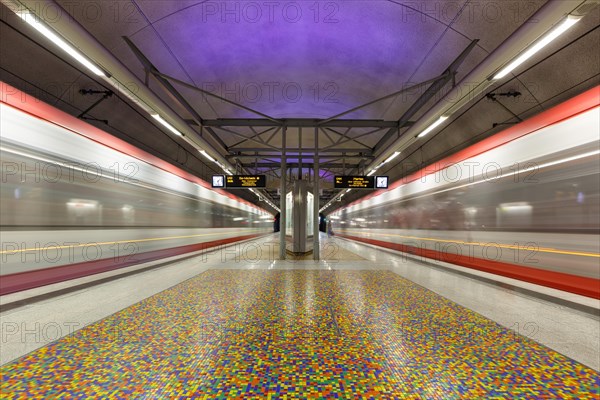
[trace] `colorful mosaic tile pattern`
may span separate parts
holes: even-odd
[[[597,399],[600,395],[600,380],[597,372],[388,271],[246,270],[211,270],[100,321],[2,367],[1,371],[1,397],[9,399],[50,398],[150,398],[258,399],[474,399],[493,398],[554,399],[558,398]]]

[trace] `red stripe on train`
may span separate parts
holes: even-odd
[[[345,206],[349,207],[398,187],[439,171],[450,165],[456,164],[506,144],[519,138],[535,132],[541,129],[569,119],[594,108],[600,106],[600,85],[587,91],[526,120],[485,139],[423,168],[416,172],[392,183],[388,189],[376,191]]]
[[[257,234],[241,236],[165,249],[146,252],[139,254],[133,255],[134,259],[130,259],[119,261],[114,258],[110,258],[36,270],[6,275],[0,278],[0,295],[3,295],[69,280],[127,267],[134,265],[192,252],[204,250],[226,244],[258,237],[263,235]]]
[[[128,155],[175,175],[221,194],[256,209],[263,210],[259,207],[224,190],[215,189],[207,182],[179,168],[112,135],[54,107],[0,80],[0,102],[43,120],[66,129],[76,134],[103,145],[121,153]]]
[[[450,253],[442,252],[401,244],[340,234],[336,234],[336,236],[416,255],[465,267],[511,278],[593,298],[600,299],[600,280],[592,278],[578,276],[557,272],[494,261]]]

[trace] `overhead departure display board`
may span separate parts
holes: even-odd
[[[388,176],[334,176],[334,188],[339,189],[388,189]]]
[[[334,188],[343,189],[347,188],[358,189],[374,189],[375,177],[373,176],[334,176]]]
[[[266,175],[229,175],[225,177],[226,179],[226,188],[266,188]]]

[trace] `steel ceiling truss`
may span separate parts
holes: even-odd
[[[390,128],[399,126],[399,121],[389,121],[373,119],[349,119],[333,120],[323,124],[320,119],[291,118],[281,119],[276,122],[270,120],[257,118],[253,119],[219,118],[221,119],[204,120],[204,126],[217,127],[270,127],[280,127],[284,126],[293,127],[345,128],[349,127],[356,128],[369,128],[373,127]]]
[[[189,112],[193,119],[188,124],[201,127],[201,133],[206,131],[229,159],[235,162],[237,172],[252,169],[267,168],[269,172],[275,172],[280,164],[280,160],[270,160],[271,157],[281,155],[281,149],[273,143],[274,139],[288,127],[299,129],[299,148],[286,148],[287,157],[294,159],[294,153],[303,153],[307,157],[318,153],[321,158],[335,157],[342,158],[341,172],[345,173],[349,167],[351,172],[364,170],[365,162],[383,151],[387,142],[396,134],[400,137],[401,131],[413,125],[412,119],[424,106],[450,82],[454,84],[456,74],[459,67],[477,44],[478,40],[472,41],[441,75],[419,83],[405,87],[395,92],[345,111],[325,119],[289,118],[282,119],[273,117],[200,88],[192,84],[160,72],[129,38],[123,37],[144,68],[148,84],[148,77],[153,76],[164,90],[168,92],[173,100]],[[342,117],[377,103],[426,86],[426,90],[397,121],[391,121],[372,119],[342,119]],[[191,104],[177,91],[174,84],[199,92],[205,97],[215,98],[258,116],[250,119],[222,118],[210,120],[204,120]],[[317,128],[330,142],[327,146],[316,148],[302,146],[301,130],[305,127]],[[379,133],[383,130],[387,130],[372,148],[358,139]],[[339,170],[341,164],[331,161],[321,162],[320,168],[328,174],[334,174],[333,170]],[[229,146],[218,133],[222,132],[240,139]],[[287,168],[309,168],[313,164],[305,163],[300,159],[298,164],[289,164]],[[352,135],[352,128],[373,128],[368,131]],[[245,127],[250,131],[248,135],[235,131],[235,127]],[[348,158],[360,159],[357,164],[345,164]],[[250,157],[254,158],[254,163],[242,163],[241,160]],[[339,147],[350,143],[357,147],[344,149]],[[258,146],[247,147],[247,143]],[[270,135],[265,140],[262,135]]]
[[[397,132],[400,137],[400,130],[410,127],[406,122],[413,117],[438,93],[450,82],[455,86],[455,77],[460,66],[480,40],[475,38],[439,77],[432,80],[430,85],[425,91],[409,108],[400,118],[399,125],[396,129],[392,128],[384,135],[374,148],[375,153],[381,151],[387,143],[390,138]]]

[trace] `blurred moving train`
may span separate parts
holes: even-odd
[[[600,297],[600,108],[600,87],[595,88],[573,99],[421,170],[395,183],[389,190],[374,193],[334,212],[329,216],[338,235],[435,259],[559,288],[594,297]]]
[[[1,266],[0,271],[0,290],[1,294],[167,256],[249,238],[272,232],[273,215],[224,191],[216,191],[199,178],[138,149],[90,125],[20,92],[3,83],[0,107],[2,140],[0,149],[2,182],[0,193]]]

